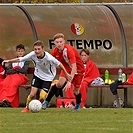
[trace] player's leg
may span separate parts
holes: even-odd
[[[65,82],[62,86],[61,88],[57,87],[57,92],[56,90],[55,96],[58,97],[58,96],[63,97],[63,89],[67,83],[67,81],[65,81]],[[62,80],[62,82],[63,82],[63,81]],[[58,86],[58,85],[57,84],[57,86]]]
[[[48,89],[42,89],[40,93],[39,101],[42,103],[46,98],[48,94],[50,88],[58,82],[58,80],[53,80],[52,83],[50,82],[50,84],[49,84],[49,81],[43,81],[44,83],[43,83],[43,87],[42,88],[48,88]],[[46,82],[46,83],[45,83]],[[50,85],[50,86],[49,86]]]
[[[81,93],[79,92],[79,88],[74,88],[74,93],[76,100],[76,104],[74,109],[72,109],[72,112],[77,111],[81,110],[80,109],[81,97]]]
[[[21,111],[24,112],[29,112],[28,106],[31,100],[33,100],[36,96],[36,94],[38,90],[39,89],[35,87],[31,87],[31,91],[27,98],[26,105],[26,107]]]
[[[26,106],[28,106],[31,101],[31,100],[35,99],[38,89],[37,87],[31,87],[31,91],[27,99]]]
[[[74,109],[72,109],[72,112],[79,111],[80,109],[81,97],[80,88],[79,90],[83,76],[83,74],[78,74],[77,76],[76,74],[72,82],[74,85],[74,90],[73,90],[76,100],[76,104]]]
[[[51,86],[52,81],[42,81],[42,83],[41,87],[42,91],[41,91],[39,100],[41,101],[42,99],[42,102],[45,100],[47,96]]]
[[[48,94],[49,93],[47,93],[42,89],[40,93],[39,101],[42,103],[46,98]]]
[[[64,87],[65,81],[66,83],[66,78],[62,77],[59,77],[59,79],[57,83],[51,87],[51,90],[50,90],[46,99],[43,103],[42,105],[42,109],[44,109],[45,110],[48,104],[51,100],[54,95],[58,96],[57,95],[57,94],[59,90],[59,89],[63,87],[64,89],[63,85]]]
[[[61,71],[60,76],[58,81],[60,82],[57,82],[56,87],[57,88],[55,94],[56,98],[57,97],[60,95],[62,97],[63,97],[63,93],[62,90],[65,86],[67,82],[66,81],[66,77],[64,73],[62,72]]]
[[[29,112],[28,108],[28,104],[29,104],[31,100],[33,100],[36,96],[38,89],[38,88],[42,88],[41,87],[42,80],[37,77],[34,75],[33,76],[33,80],[32,78],[31,87],[32,85],[30,93],[27,98],[26,107],[21,111],[24,112]]]

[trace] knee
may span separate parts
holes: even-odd
[[[63,85],[64,84],[60,82],[59,81],[56,85],[57,88],[61,88]]]

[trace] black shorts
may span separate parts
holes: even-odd
[[[39,89],[42,89],[46,92],[48,92],[50,88],[52,82],[50,81],[44,81],[37,77],[38,76],[33,75],[33,80],[32,78],[31,86],[35,87]]]

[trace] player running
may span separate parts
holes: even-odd
[[[9,60],[4,60],[3,63],[13,62],[17,62],[30,60],[34,62],[35,68],[34,73],[31,85],[31,91],[28,97],[27,98],[26,107],[21,111],[24,112],[29,112],[28,105],[32,99],[34,99],[36,96],[36,92],[37,94],[38,89],[43,89],[45,92],[45,97],[46,97],[49,90],[52,82],[55,77],[56,73],[56,67],[60,67],[61,69],[64,73],[68,80],[69,81],[71,81],[71,75],[69,75],[64,67],[60,61],[59,61],[54,57],[50,54],[48,52],[44,51],[44,45],[42,41],[38,40],[33,45],[34,51],[31,52],[23,57],[16,58]]]
[[[51,99],[55,94],[58,98],[60,90],[62,91],[63,87],[65,89],[67,90],[69,87],[70,89],[71,83],[75,86],[74,87],[73,91],[76,98],[76,105],[72,112],[78,111],[80,109],[81,97],[81,92],[80,94],[79,89],[83,76],[84,70],[84,66],[79,54],[78,53],[75,48],[65,43],[64,35],[62,33],[58,33],[52,38],[54,39],[54,43],[56,46],[53,50],[51,54],[63,64],[69,74],[72,75],[72,79],[70,83],[70,81],[68,81],[66,76],[65,75],[63,71],[61,71],[59,79],[57,83],[53,86],[52,87],[46,99],[43,103],[42,105],[42,109],[46,109],[47,104],[50,102]],[[64,86],[65,82],[67,82],[66,85],[65,84]],[[65,85],[65,88],[64,87]]]

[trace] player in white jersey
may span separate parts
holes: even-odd
[[[34,49],[35,50],[31,52],[23,57],[16,58],[9,60],[4,60],[3,63],[13,62],[17,62],[31,60],[34,62],[35,68],[33,77],[31,85],[31,91],[28,97],[27,98],[26,107],[21,111],[24,112],[29,112],[28,105],[32,99],[34,99],[38,90],[39,89],[43,89],[45,93],[45,97],[46,96],[50,88],[52,82],[55,77],[56,73],[56,67],[60,67],[62,69],[66,76],[69,82],[70,80],[71,82],[72,77],[73,76],[69,75],[64,67],[61,62],[60,62],[50,54],[48,52],[44,51],[44,45],[42,41],[38,40],[33,45]]]

